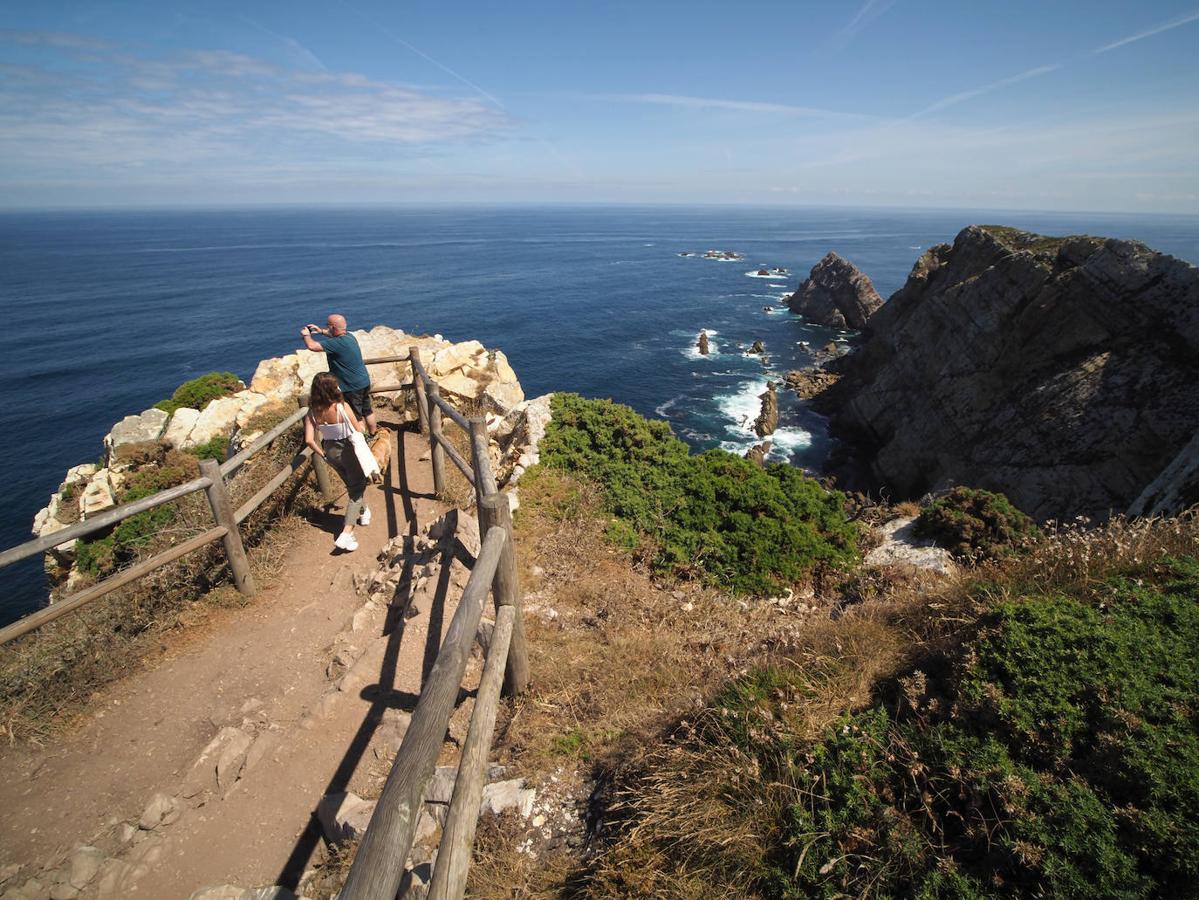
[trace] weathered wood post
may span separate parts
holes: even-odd
[[[472,463],[475,479],[476,508],[481,509],[483,498],[497,490],[495,479],[492,472],[489,448],[489,440],[485,421],[479,417],[469,419],[472,450]]]
[[[429,432],[435,493],[439,495],[443,494],[445,490],[444,461],[444,451],[440,441],[442,434],[442,413],[437,401],[439,397],[439,388],[435,382],[431,382],[428,387],[428,398]]]
[[[497,611],[501,606],[510,606],[514,608],[512,635],[505,672],[504,691],[508,697],[524,692],[529,680],[529,666],[523,621],[522,598],[519,584],[510,507],[507,496],[494,491],[481,499],[479,510],[480,534],[486,534],[490,528],[498,526],[504,529],[508,537],[497,568],[492,588]]]
[[[205,490],[208,501],[217,524],[226,528],[226,533],[222,539],[232,573],[235,586],[243,595],[254,596],[256,590],[231,503],[218,463],[213,459],[200,460],[199,468],[202,476],[211,479],[211,483]]]
[[[421,363],[420,349],[413,345],[409,350],[410,367],[412,372],[417,411],[418,426],[422,434],[428,434],[429,406],[426,394],[424,381],[420,373]]]

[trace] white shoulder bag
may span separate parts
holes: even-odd
[[[370,481],[377,484],[382,482],[382,475],[377,462],[372,453],[366,441],[365,436],[350,424],[347,416],[347,424],[350,430],[350,442],[356,458],[365,477]],[[346,415],[342,410],[342,416]]]

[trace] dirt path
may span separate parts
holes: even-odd
[[[392,537],[411,533],[445,510],[433,498],[426,443],[413,432],[399,431],[389,483],[367,489],[373,524],[357,529],[361,549],[352,554],[331,553],[339,514],[313,514],[313,526],[289,550],[283,575],[248,607],[234,612],[145,672],[116,685],[86,724],[40,753],[8,751],[0,766],[0,894],[25,884],[21,896],[49,896],[51,884],[28,885],[31,874],[41,883],[59,876],[36,870],[68,858],[80,844],[92,844],[105,854],[99,872],[77,896],[185,898],[201,886],[228,883],[249,886],[296,883],[320,840],[311,815],[323,795],[364,785],[394,752],[403,728],[404,710],[411,710],[454,605],[446,600],[415,602],[411,619],[399,605],[365,604],[353,581],[375,570],[378,550]],[[215,739],[215,756],[240,752],[242,762],[214,781],[212,760],[197,767],[197,761]],[[161,828],[135,827],[159,792],[167,799]],[[191,796],[206,772],[211,783]],[[5,880],[5,866],[25,867]],[[75,896],[61,883],[55,895]]]

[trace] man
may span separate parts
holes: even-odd
[[[307,348],[314,352],[327,353],[329,370],[337,379],[343,396],[358,417],[365,420],[369,435],[373,436],[378,428],[371,400],[370,389],[370,380],[357,339],[347,331],[346,318],[338,313],[328,316],[327,328],[322,329],[314,324],[306,325],[300,332]],[[319,342],[313,338],[313,334],[323,335],[323,340]]]

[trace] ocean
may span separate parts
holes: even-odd
[[[1199,217],[966,211],[704,208],[453,208],[211,210],[0,213],[0,288],[6,337],[0,359],[7,435],[0,448],[5,503],[0,508],[0,548],[29,540],[31,522],[71,465],[96,460],[111,424],[168,396],[181,382],[213,370],[231,370],[248,382],[258,360],[298,349],[301,325],[343,312],[353,329],[382,324],[459,341],[474,338],[507,354],[529,398],[555,389],[625,402],[646,415],[663,417],[696,449],[720,446],[742,452],[755,442],[750,427],[767,381],[810,361],[800,342],[818,347],[846,335],[806,324],[781,304],[823,254],[833,249],[867,272],[884,298],[900,286],[920,252],[972,223],[997,222],[1050,234],[1087,233],[1134,239],[1194,263],[1199,260]],[[823,421],[781,391],[781,424],[772,458],[818,471],[830,445]],[[0,624],[44,604],[46,590],[39,559],[0,570]],[[712,249],[738,251],[745,260],[728,262],[678,255]],[[777,281],[746,276],[760,266],[788,268],[791,276]],[[710,334],[714,352],[703,358],[694,349],[701,328]],[[766,347],[767,362],[740,351],[759,338]]]

